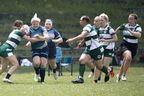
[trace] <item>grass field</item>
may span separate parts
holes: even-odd
[[[61,75],[58,80],[54,80],[53,76],[52,75],[48,76],[46,74],[45,84],[40,84],[36,82],[33,81],[33,77],[34,75],[33,71],[31,67],[21,67],[13,77],[14,84],[7,84],[2,82],[2,78],[4,77],[5,73],[0,76],[0,96],[144,96],[144,64],[140,64],[142,65],[134,66],[130,67],[129,72],[129,74],[127,78],[127,81],[122,81],[118,83],[114,82],[116,81],[116,77],[112,78],[108,83],[104,83],[103,80],[99,83],[98,84],[94,84],[92,83],[92,79],[88,78],[89,71],[86,71],[85,76],[85,83],[83,84],[76,85],[71,83],[71,80],[75,79],[77,77],[78,73],[76,70],[73,75],[71,77],[69,72],[64,72],[62,77]],[[116,73],[118,72],[118,68],[120,67],[114,67]]]

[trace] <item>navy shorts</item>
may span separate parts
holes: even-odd
[[[32,58],[35,56],[43,57],[47,58],[48,56],[48,54],[47,47],[45,47],[41,49],[32,49]]]
[[[56,57],[56,47],[55,43],[50,40],[48,42],[48,59],[55,59]]]

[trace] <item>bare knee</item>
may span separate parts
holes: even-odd
[[[86,54],[82,54],[79,60],[80,64],[87,64],[91,59],[91,57],[90,56]]]
[[[86,64],[86,60],[84,59],[79,59],[79,63],[82,64]]]
[[[130,62],[132,59],[131,52],[130,51],[126,51],[124,54],[124,60]]]
[[[18,68],[19,66],[19,64],[17,63],[12,66],[14,66]]]

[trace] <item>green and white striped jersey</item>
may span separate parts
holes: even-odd
[[[89,24],[87,24],[83,29],[83,31],[87,31],[88,33],[88,34],[85,38],[85,43],[88,50],[92,50],[97,48],[101,46],[98,40],[97,30],[94,28],[96,27],[94,27]]]
[[[108,25],[104,28],[102,27],[99,28],[99,38],[102,39],[112,39],[112,35],[116,34],[115,33],[114,29]],[[110,42],[112,43],[106,42],[100,42],[102,46],[106,46],[107,49],[113,49],[115,46],[115,42]]]
[[[142,29],[139,24],[137,24],[134,26],[132,26],[127,23],[128,24],[123,24],[121,25],[119,31],[120,29],[123,33],[123,40],[124,40],[130,43],[138,43],[138,38],[134,37],[127,29],[128,27],[131,31],[138,32],[142,32]]]
[[[21,31],[17,29],[15,30],[13,30],[10,34],[8,38],[5,43],[9,44],[14,50],[19,44],[21,40],[24,35],[25,34]]]

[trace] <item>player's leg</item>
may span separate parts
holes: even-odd
[[[84,78],[83,80],[85,69],[85,64],[88,63],[89,60],[91,60],[91,57],[87,54],[83,53],[80,58],[79,61],[79,74],[78,79],[72,81],[72,83],[76,84],[83,83],[84,83]]]
[[[34,80],[38,82],[42,81],[41,80],[40,75],[40,67],[41,61],[40,56],[36,55],[34,56],[33,57],[33,66],[35,71],[35,75]]]
[[[40,71],[41,83],[43,83],[45,78],[45,71],[47,64],[47,57],[41,57],[41,62]]]
[[[96,65],[97,69],[98,69],[103,72],[105,73],[105,80],[103,81],[107,82],[109,79],[109,73],[107,67],[103,65],[103,47],[100,47],[94,50],[90,51],[91,58],[95,59],[94,60],[94,64]],[[98,78],[99,77],[95,78],[98,79]]]
[[[124,64],[123,69],[123,76],[122,80],[124,80],[125,82],[126,78],[126,74],[132,60],[131,53],[130,51],[126,51],[125,53],[124,51],[123,58],[124,56],[123,62],[123,66]],[[121,75],[120,74],[120,76],[121,76]]]
[[[5,79],[4,77],[4,82],[12,83],[12,81],[10,79],[11,76],[16,70],[19,66],[19,64],[15,55],[10,56],[5,58],[10,62],[11,66],[7,73]]]
[[[4,58],[0,57],[0,76],[7,68],[8,62],[6,62],[6,60]]]
[[[114,77],[114,71],[112,66],[108,66],[110,65],[112,61],[112,57],[104,57],[103,62],[104,65],[107,66],[108,70],[110,73],[111,77]]]
[[[128,50],[126,50],[123,54],[123,63],[120,68],[119,72],[117,76],[117,82],[120,81],[122,74],[126,75],[126,73],[127,69],[130,64],[132,59],[131,54],[132,53]]]
[[[88,77],[89,78],[93,77],[94,76],[94,72],[95,66],[93,63],[93,60],[92,59],[88,61],[89,62],[85,64],[89,67],[87,68],[90,68],[91,71]]]
[[[59,79],[58,78],[58,75],[56,71],[57,69],[56,58],[55,60],[56,56],[56,47],[54,42],[48,42],[48,56],[49,64],[53,71],[53,75],[55,80]]]
[[[105,73],[105,77],[104,81],[107,82],[109,79],[109,73],[107,67],[102,64],[102,60],[98,60],[94,63],[96,64],[98,69],[101,71]]]

